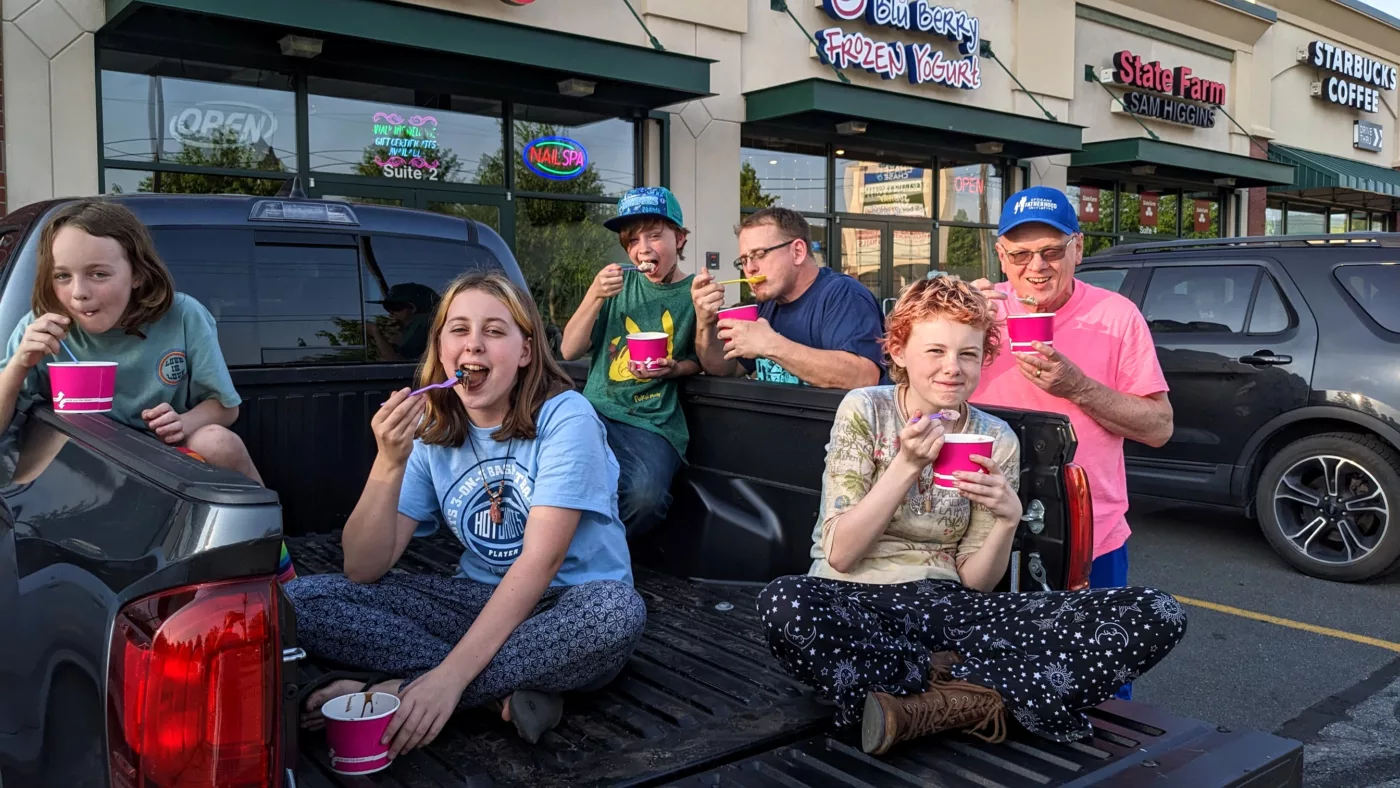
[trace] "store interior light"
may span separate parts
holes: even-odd
[[[560,93],[565,96],[578,98],[585,97],[592,95],[596,87],[596,82],[574,78],[559,81],[558,88]]]
[[[1131,168],[1131,174],[1139,176],[1149,176],[1155,174],[1156,170],[1156,165],[1139,165]]]
[[[835,150],[835,155],[840,156],[841,156],[845,155],[846,151],[843,149],[839,149]]]
[[[1214,179],[1213,184],[1222,187],[1234,187],[1236,183],[1236,179],[1231,177],[1223,177],[1221,178]]]
[[[309,59],[319,56],[322,52],[324,40],[317,38],[288,34],[279,40],[279,44],[282,54],[285,56]]]
[[[868,128],[868,124],[863,121],[846,121],[836,125],[837,133],[843,135],[853,135],[864,134]]]
[[[1001,154],[1005,148],[1002,142],[989,141],[987,142],[978,143],[975,147],[978,153],[986,155]]]

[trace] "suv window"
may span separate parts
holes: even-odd
[[[1250,317],[1248,334],[1270,334],[1285,331],[1294,325],[1293,315],[1273,276],[1264,272]]]
[[[1255,266],[1192,266],[1188,267],[1161,267],[1153,271],[1142,310],[1152,331],[1160,333],[1215,332],[1242,333],[1255,282],[1261,270]]]
[[[1115,268],[1098,268],[1090,270],[1079,270],[1074,277],[1083,282],[1121,294],[1129,269]]]
[[[367,360],[371,361],[417,362],[425,350],[433,311],[446,287],[454,278],[466,272],[485,268],[504,270],[499,262],[482,248],[469,246],[466,242],[435,238],[376,235],[366,239],[366,251],[362,287],[366,297],[365,323],[368,334]]]
[[[1351,297],[1375,322],[1388,331],[1400,333],[1400,266],[1392,263],[1337,266],[1334,275]]]
[[[159,253],[173,274],[177,290],[198,299],[216,319],[221,347],[229,367],[364,361],[364,345],[357,251],[354,246],[321,246],[286,244],[255,244],[253,230],[238,228],[152,227],[152,234]]]

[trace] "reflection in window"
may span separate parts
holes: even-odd
[[[940,237],[940,269],[957,275],[965,281],[971,281],[984,277],[999,282],[1001,271],[995,248],[996,237],[995,230],[978,228],[944,226],[939,229]]]
[[[601,223],[615,214],[615,206],[608,204],[525,198],[517,198],[516,203],[517,259],[545,323],[562,328],[573,314],[599,269],[611,263],[625,264],[628,260],[616,234],[608,231]]]
[[[841,228],[841,271],[856,278],[878,298],[881,298],[880,273],[883,250],[883,231],[881,227],[854,227],[847,224]]]
[[[1283,208],[1274,205],[1270,205],[1266,208],[1265,225],[1265,236],[1284,235],[1283,214]]]
[[[612,117],[571,110],[521,105],[514,105],[514,118],[516,191],[617,197],[636,185],[635,127],[632,122]],[[574,166],[566,169],[567,177],[543,177],[525,164],[524,151],[529,143],[549,137],[564,137],[583,151],[588,166],[574,175]]]
[[[1095,254],[1111,248],[1114,242],[1112,237],[1100,235],[1087,235],[1083,237],[1084,251],[1084,257],[1087,258]]]
[[[932,268],[931,259],[933,232],[925,230],[901,229],[895,228],[892,233],[893,281],[894,289],[889,297],[898,297],[908,285],[926,277]]]
[[[1381,327],[1391,332],[1400,333],[1400,265],[1392,263],[1381,264],[1345,265],[1335,268],[1334,275],[1360,307]]]
[[[825,212],[827,208],[827,157],[823,154],[769,150],[745,147],[740,153],[740,202],[743,209],[759,209],[771,207],[784,207],[807,212]]]
[[[284,179],[271,179],[178,172],[160,172],[107,168],[105,172],[105,194],[159,193],[170,194],[231,194],[257,196],[274,196],[285,184]]]
[[[932,217],[933,188],[933,171],[925,167],[837,158],[836,164],[837,211],[872,215],[920,218]]]
[[[1067,186],[1066,193],[1071,203],[1077,206],[1081,231],[1110,233],[1114,231],[1115,191],[1112,184],[1103,185],[1084,183]]]
[[[1147,190],[1136,193],[1125,190],[1119,194],[1119,232],[1126,234],[1135,234],[1176,236],[1180,212],[1180,201],[1177,193]]]
[[[1075,278],[1085,283],[1121,294],[1122,288],[1128,273],[1127,269],[1115,268],[1100,268],[1102,269],[1082,270],[1076,271]]]
[[[1279,290],[1277,283],[1271,275],[1264,274],[1250,319],[1249,333],[1256,334],[1278,333],[1286,330],[1292,326],[1292,314]]]
[[[1182,203],[1183,213],[1181,217],[1182,237],[1200,239],[1217,238],[1222,236],[1220,219],[1221,203],[1212,193],[1188,193],[1184,195]]]
[[[941,199],[940,215],[943,221],[967,222],[983,224],[998,224],[1003,201],[1001,168],[995,164],[971,164],[940,169]]]
[[[1347,230],[1348,213],[1340,211],[1332,211],[1328,217],[1328,233],[1345,233]]]
[[[313,171],[381,178],[423,186],[437,182],[503,185],[505,167],[501,157],[503,133],[501,102],[430,95],[426,101],[415,101],[420,95],[411,90],[312,77],[309,81],[309,132],[310,166]]]
[[[125,55],[123,66],[148,68],[151,74],[107,70],[102,72],[102,153],[107,160],[149,162],[243,170],[290,171],[296,170],[296,99],[286,76],[267,71],[229,68]],[[195,73],[218,82],[158,75],[174,69],[179,73]]]
[[[1152,331],[1162,333],[1205,332],[1241,332],[1259,269],[1253,266],[1162,267],[1153,272],[1145,300],[1143,312]]]
[[[1306,234],[1317,235],[1326,233],[1326,223],[1325,212],[1321,210],[1311,210],[1294,206],[1290,204],[1287,211],[1287,231],[1289,235],[1299,235]]]

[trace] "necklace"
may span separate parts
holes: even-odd
[[[503,518],[502,504],[505,478],[500,479],[494,492],[485,476],[484,470],[476,448],[474,436],[469,433],[467,437],[468,442],[472,449],[474,457],[477,461],[477,469],[490,503],[489,516],[493,524],[498,525],[502,524]],[[506,459],[510,457],[510,453],[513,443],[513,438],[507,445]]]

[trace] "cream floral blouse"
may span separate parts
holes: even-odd
[[[898,436],[904,424],[897,401],[895,385],[852,389],[839,407],[828,444],[821,509],[813,537],[811,575],[855,582],[889,584],[931,579],[959,580],[956,559],[977,552],[994,525],[994,516],[986,507],[972,504],[953,490],[932,485],[932,467],[925,468],[921,484],[913,485],[883,533],[851,573],[837,572],[826,560],[840,516],[860,502],[898,453]],[[994,439],[993,457],[1014,490],[1019,488],[1019,441],[1009,424],[969,405],[962,433],[991,435]]]

